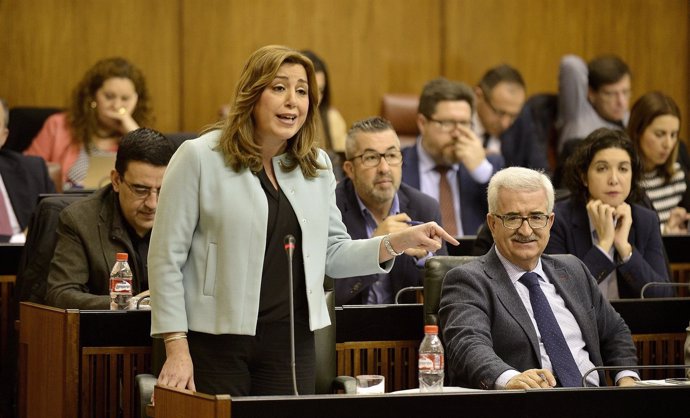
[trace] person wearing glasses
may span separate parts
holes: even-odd
[[[559,137],[558,152],[562,152],[566,142],[572,140],[580,140],[584,138],[596,129],[603,127],[611,129],[624,129],[628,122],[631,91],[631,73],[627,64],[616,55],[603,55],[595,58],[588,63],[578,56],[574,55],[566,55],[561,60],[559,70],[559,96],[558,115]]]
[[[60,213],[55,251],[50,266],[47,282],[46,299],[49,305],[62,308],[85,309],[110,309],[109,285],[110,271],[115,262],[116,253],[125,251],[129,256],[129,263],[133,273],[133,293],[148,291],[148,278],[147,261],[149,242],[164,172],[175,150],[174,144],[159,132],[146,128],[140,128],[128,133],[121,139],[116,158],[115,168],[111,173],[111,183],[84,199],[71,204]]]
[[[348,132],[345,143],[346,160],[343,167],[347,177],[336,186],[336,202],[348,232],[353,239],[369,238],[407,229],[416,224],[434,221],[441,225],[441,217],[438,202],[429,196],[401,182],[402,158],[399,139],[390,122],[382,117],[372,117],[355,122]],[[397,292],[406,287],[422,285],[423,264],[430,253],[420,249],[410,248],[398,257],[390,273],[381,273],[335,280],[336,304],[341,305],[394,303]],[[413,293],[402,293],[399,301],[414,302]],[[444,244],[435,254],[446,255],[447,251]]]
[[[638,203],[643,201],[643,193],[639,184],[642,173],[641,163],[632,142],[624,131],[599,128],[581,142],[566,164],[565,181],[571,193],[570,198],[555,205],[556,219],[546,251],[550,254],[573,254],[583,261],[597,281],[601,291],[608,299],[639,298],[644,285],[651,282],[669,283],[669,276],[658,219],[655,211]],[[644,293],[645,297],[672,297],[674,292],[671,287],[651,286]]]
[[[587,386],[605,386],[606,379],[603,371],[588,373],[594,366],[613,365],[633,370],[638,362],[629,328],[599,290],[596,282],[583,262],[573,255],[543,255],[554,220],[560,215],[553,213],[554,189],[548,177],[539,171],[521,167],[509,167],[493,176],[488,187],[488,213],[485,218],[496,243],[487,254],[448,272],[442,286],[439,315],[443,338],[450,385],[484,389],[520,389],[582,386],[583,377]],[[632,370],[623,370],[616,373],[614,381],[619,386],[631,386],[639,376]]]
[[[533,110],[530,105],[525,103],[526,95],[526,88],[524,80],[518,70],[508,65],[503,64],[488,70],[483,76],[474,90],[477,99],[476,112],[473,121],[474,132],[481,138],[488,154],[499,154],[503,156],[506,166],[520,166],[537,169],[550,170],[546,142],[539,133],[534,121]]]
[[[411,186],[434,198],[439,202],[444,229],[454,236],[473,235],[484,221],[486,210],[486,187],[490,178],[504,163],[502,156],[495,154],[487,155],[482,142],[472,129],[472,119],[475,102],[475,97],[471,88],[464,83],[438,78],[428,82],[424,87],[420,97],[417,120],[420,135],[415,145],[402,150],[404,162],[402,172],[402,181]]]

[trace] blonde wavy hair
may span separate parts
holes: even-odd
[[[299,52],[284,46],[268,45],[255,51],[245,65],[240,77],[227,119],[209,127],[206,131],[217,129],[222,130],[218,148],[223,154],[227,164],[236,172],[248,167],[253,172],[258,172],[263,168],[261,152],[261,146],[255,142],[255,122],[253,118],[253,110],[263,92],[275,78],[280,67],[286,63],[303,65],[307,75],[309,104],[307,117],[303,125],[295,135],[287,141],[286,152],[288,156],[287,164],[281,166],[283,171],[289,172],[299,166],[304,176],[310,178],[317,177],[317,170],[325,168],[318,164],[318,149],[316,145],[316,137],[320,121],[318,109],[318,91],[313,64],[308,58]]]

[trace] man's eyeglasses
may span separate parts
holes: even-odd
[[[499,119],[503,119],[507,117],[512,122],[518,117],[518,113],[512,113],[501,110],[496,108],[491,101],[490,94],[483,90],[482,89],[483,95],[483,100],[490,109]]]
[[[381,158],[384,158],[387,164],[392,166],[396,166],[402,164],[402,153],[398,150],[391,150],[384,153],[380,153],[373,151],[367,151],[357,156],[352,157],[350,160],[353,160],[357,158],[361,158],[362,164],[365,167],[377,167],[380,163]]]
[[[522,225],[524,221],[527,221],[529,226],[533,229],[538,229],[543,228],[548,224],[549,215],[545,214],[532,214],[527,216],[515,215],[504,215],[494,214],[492,215],[500,219],[501,219],[503,226],[508,229],[514,230],[519,229]]]
[[[156,188],[139,185],[134,185],[121,178],[121,182],[128,186],[128,187],[137,198],[142,199],[148,198],[150,194],[155,192],[156,196],[160,196],[160,188]]]
[[[450,132],[457,128],[455,127],[462,126],[469,129],[473,128],[472,127],[472,121],[441,120],[435,119],[431,117],[427,117],[428,120],[435,123],[439,126],[441,130],[445,132]]]

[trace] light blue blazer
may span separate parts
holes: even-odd
[[[194,140],[184,142],[172,158],[165,172],[148,253],[149,282],[152,308],[152,335],[190,330],[213,334],[255,335],[258,315],[261,279],[267,231],[268,203],[258,177],[247,169],[236,172],[226,165],[221,152],[216,150],[221,131],[212,131]],[[281,169],[282,156],[273,157],[273,164],[278,184],[289,200],[302,228],[303,242],[297,245],[303,252],[310,326],[314,330],[328,326],[330,322],[323,290],[324,273],[334,277],[350,277],[391,271],[392,260],[380,266],[378,259],[381,237],[364,240],[351,240],[341,219],[334,193],[336,182],[330,161],[325,152],[320,151],[319,163],[328,169],[319,170],[317,178],[306,179],[299,168],[287,173]]]

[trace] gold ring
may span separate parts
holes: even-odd
[[[124,115],[126,113],[126,109],[123,107],[121,107],[118,111],[119,114]]]

